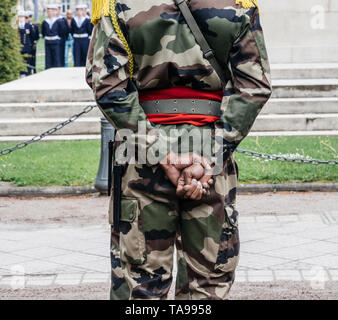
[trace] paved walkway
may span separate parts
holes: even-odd
[[[16,289],[33,286],[73,285],[109,282],[110,273],[109,256],[109,227],[106,222],[105,211],[108,205],[106,197],[91,197],[71,199],[44,199],[22,200],[10,198],[0,198],[0,287],[9,287]],[[288,280],[295,281],[310,281],[313,286],[323,286],[330,281],[338,281],[338,193],[305,193],[291,194],[240,195],[238,199],[238,208],[240,212],[240,221],[241,255],[236,282],[272,282]],[[88,212],[82,215],[70,216],[70,212]],[[95,214],[94,208],[98,208],[101,214]],[[41,213],[48,209],[45,216]]]

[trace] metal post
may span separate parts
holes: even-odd
[[[114,140],[115,130],[111,124],[107,121],[105,117],[101,117],[101,156],[100,163],[95,183],[95,187],[99,192],[103,194],[107,194],[108,182],[108,144],[110,140]]]
[[[34,0],[34,21],[37,22],[39,21],[39,7],[38,0]]]

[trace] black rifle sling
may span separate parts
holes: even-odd
[[[224,71],[218,62],[215,56],[214,52],[209,45],[192,14],[190,9],[186,1],[187,0],[175,0],[176,3],[187,23],[197,42],[200,46],[202,50],[204,56],[209,62],[212,66],[222,82],[224,87],[230,79],[231,81],[231,73],[228,67]]]

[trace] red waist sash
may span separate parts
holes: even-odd
[[[186,87],[175,87],[167,89],[139,91],[139,102],[158,100],[171,99],[191,99],[212,100],[221,102],[223,97],[223,91],[202,91],[193,89]],[[190,114],[182,113],[176,114],[147,114],[148,120],[156,124],[180,124],[187,123],[192,124],[196,126],[200,126],[215,122],[219,117],[207,115]]]

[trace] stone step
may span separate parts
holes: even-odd
[[[272,79],[317,79],[331,79],[338,78],[338,63],[308,63],[304,64],[271,64],[271,71]]]
[[[86,106],[95,105],[95,102],[57,102],[55,103],[48,102],[44,103],[0,103],[0,118],[14,118],[18,119],[25,118],[59,118],[70,117],[82,111]],[[99,108],[95,108],[87,114],[80,117],[98,117],[103,116]]]
[[[35,118],[59,118],[70,117],[77,113],[81,112],[86,106],[95,104],[94,103],[82,102],[69,102],[67,103],[0,103],[0,118],[22,119]],[[292,114],[315,113],[337,113],[338,109],[338,98],[332,97],[334,98],[271,98],[260,114]],[[99,108],[96,108],[82,117],[101,117],[103,115]]]
[[[57,118],[41,118],[39,119],[0,119],[0,136],[24,136],[37,135],[57,125],[57,124],[66,120],[65,118],[55,119]],[[80,118],[74,122],[68,125],[62,129],[54,133],[56,135],[79,135],[98,134],[101,132],[100,125],[100,117],[88,117],[86,118]]]
[[[273,80],[273,89],[272,98],[323,98],[338,97],[338,78],[336,79],[291,79]]]
[[[291,131],[325,131],[338,130],[338,113],[326,114],[315,114],[282,114],[278,115],[272,114],[263,114],[258,116],[252,130],[258,132]],[[24,136],[37,135],[47,130],[65,120],[64,118],[60,119],[40,118],[42,119],[8,119],[0,119],[0,136]],[[89,117],[85,118],[81,118],[57,132],[54,134],[59,135],[83,135],[100,134],[100,117]]]
[[[85,68],[57,68],[44,71],[32,76],[10,82],[0,86],[0,93],[1,103],[23,103],[68,102],[94,102],[93,92],[85,82]],[[292,79],[285,79],[284,76],[280,79],[273,79],[273,85],[274,89],[272,98],[298,98],[321,97],[338,97],[338,77],[330,78],[335,74],[331,74],[329,79],[318,78],[300,79],[296,77]],[[307,74],[308,78],[317,74],[313,74]],[[276,76],[283,71],[277,71]],[[292,72],[287,76],[292,76]],[[304,73],[306,68],[304,67]]]
[[[271,114],[263,115],[259,115],[256,120],[253,126],[252,130],[259,132],[264,131],[305,131],[334,130],[338,130],[338,113],[334,114],[301,114],[269,115]]]
[[[19,103],[52,102],[74,102],[93,101],[94,99],[92,92],[85,80],[85,68],[81,67],[82,68],[55,68],[49,69],[31,76],[20,79],[4,84],[0,86],[0,95],[2,103]]]
[[[260,114],[297,114],[314,113],[318,114],[323,113],[338,113],[338,97],[330,97],[328,98],[273,98],[269,100],[262,110]]]

